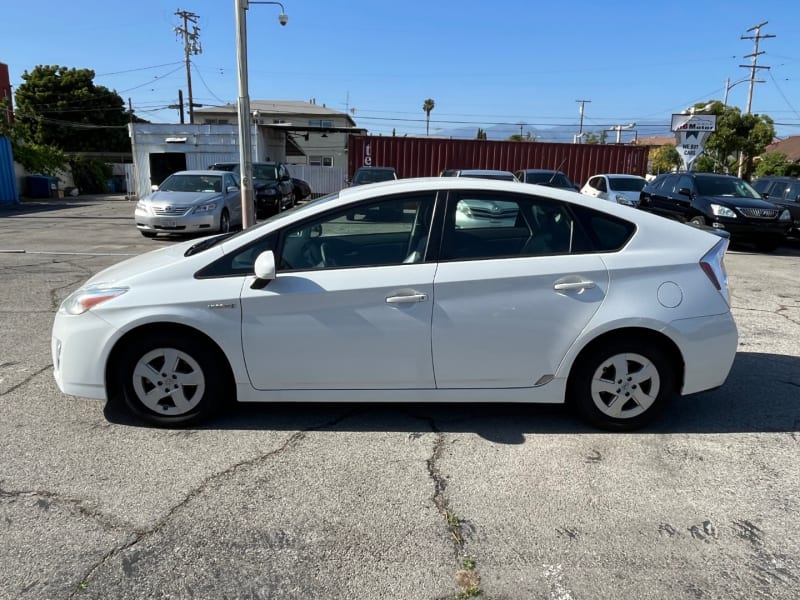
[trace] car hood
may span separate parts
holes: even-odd
[[[152,205],[159,206],[177,205],[181,206],[198,205],[218,200],[222,198],[222,193],[196,192],[183,192],[161,191],[155,191],[144,200]]]
[[[190,247],[198,243],[197,238],[184,242],[161,248],[130,258],[105,269],[90,278],[84,285],[103,283],[108,284],[121,284],[126,283],[138,276],[147,273],[151,273],[164,267],[186,260],[185,253]],[[214,250],[209,248],[208,252]]]
[[[706,196],[707,199],[713,202],[732,207],[754,208],[773,209],[780,208],[774,204],[762,199],[725,196]]]
[[[252,181],[254,181],[254,189],[262,189],[277,188],[279,184],[278,180],[270,179],[260,179],[256,178]]]

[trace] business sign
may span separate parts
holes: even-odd
[[[685,170],[690,170],[694,162],[700,155],[710,135],[716,128],[716,115],[696,114],[672,114],[672,131],[676,133],[677,139],[676,147],[680,155]]]

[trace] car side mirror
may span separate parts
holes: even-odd
[[[254,264],[255,280],[250,287],[253,289],[263,289],[268,283],[276,278],[275,256],[272,250],[267,250],[258,255]]]
[[[228,186],[226,189],[227,193],[233,193],[239,191],[239,188],[236,186]]]
[[[692,193],[689,188],[680,188],[678,192],[679,195],[683,195],[691,197]]]
[[[151,185],[151,192],[154,192],[158,191],[159,187],[158,185]]]

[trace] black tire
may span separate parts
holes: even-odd
[[[157,234],[156,232],[140,230],[140,232],[144,237],[149,238],[155,238]]]
[[[568,384],[568,401],[586,421],[600,428],[613,431],[633,430],[642,427],[657,417],[675,394],[676,384],[676,371],[667,353],[656,344],[644,342],[631,338],[617,338],[589,350],[573,368]]]
[[[223,209],[220,218],[220,224],[219,233],[229,233],[231,228],[230,217],[227,209]]]
[[[771,240],[763,240],[756,243],[756,247],[758,251],[766,253],[772,253],[778,248],[779,244],[777,241]]]
[[[117,382],[125,403],[132,413],[149,423],[160,426],[184,426],[197,423],[209,417],[225,395],[225,381],[221,375],[225,371],[219,364],[219,360],[205,341],[198,337],[180,337],[173,333],[161,333],[140,337],[127,344],[121,356],[116,373]]]

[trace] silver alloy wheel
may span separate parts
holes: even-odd
[[[185,414],[194,409],[202,399],[206,388],[205,376],[198,362],[189,355],[174,348],[157,348],[143,355],[137,362],[133,372],[133,388],[138,399],[142,405],[157,414],[168,416],[177,416]]]
[[[627,419],[637,417],[649,409],[655,401],[661,387],[659,371],[650,360],[640,354],[632,353],[621,353],[610,357],[600,364],[593,374],[591,384],[591,394],[594,404],[604,415],[616,419]]]

